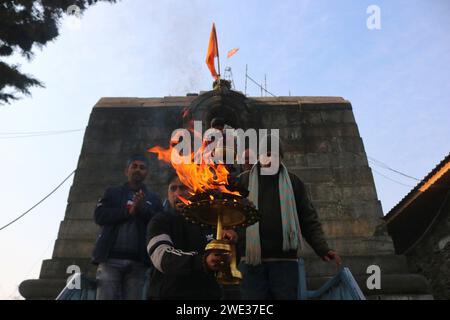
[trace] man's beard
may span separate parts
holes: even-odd
[[[134,182],[138,182],[141,183],[144,179],[143,175],[139,173],[135,172],[137,173],[133,173],[132,175],[132,179]]]

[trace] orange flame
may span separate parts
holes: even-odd
[[[188,200],[181,196],[178,196],[179,199],[186,205],[188,205],[192,203],[190,200]]]
[[[203,158],[200,164],[194,162],[195,154],[187,155],[180,155],[174,147],[177,144],[171,143],[168,149],[157,146],[148,149],[148,152],[155,153],[158,155],[158,159],[170,164],[176,171],[180,181],[195,193],[205,192],[209,190],[216,190],[223,193],[228,193],[236,195],[240,195],[239,192],[233,191],[227,189],[229,172],[224,164],[215,164],[214,162],[206,163]],[[197,152],[203,153],[206,146],[205,144]],[[186,161],[172,161],[178,158]],[[183,203],[187,204],[184,200],[180,198]]]
[[[172,154],[171,150],[172,148],[169,149],[165,149],[159,146],[156,146],[149,149],[148,148],[148,152],[155,153],[158,155],[158,160],[162,160],[165,162],[170,163],[171,159],[171,154]]]

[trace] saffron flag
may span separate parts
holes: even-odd
[[[227,56],[227,58],[229,58],[233,56],[235,54],[236,54],[239,49],[240,48],[234,48],[230,50],[229,49]]]
[[[206,59],[206,63],[214,79],[217,80],[218,76],[217,72],[215,68],[214,58],[219,56],[218,55],[218,50],[217,37],[216,32],[215,25],[213,22],[213,24],[210,36],[207,54]]]

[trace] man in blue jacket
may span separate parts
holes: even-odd
[[[142,155],[134,155],[129,159],[125,172],[128,182],[118,187],[111,187],[106,190],[104,195],[98,202],[94,217],[96,223],[101,227],[92,256],[93,263],[98,264],[97,275],[97,300],[114,300],[118,299],[135,300],[144,298],[142,292],[145,280],[145,275],[150,265],[150,261],[146,249],[146,233],[147,225],[152,217],[163,209],[159,198],[156,194],[149,191],[144,183],[148,173],[148,159]]]

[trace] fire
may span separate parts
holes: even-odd
[[[224,193],[228,193],[236,195],[240,195],[239,192],[233,191],[227,189],[229,172],[224,164],[217,164],[211,161],[208,163],[202,160],[200,164],[194,163],[194,152],[190,155],[180,155],[174,147],[177,143],[171,142],[169,148],[167,149],[157,146],[148,149],[148,152],[157,153],[158,159],[170,164],[176,171],[180,181],[190,189],[191,189],[194,194],[215,190]],[[203,154],[205,145],[197,151]],[[181,201],[186,204],[190,200],[180,198]],[[213,196],[210,200],[214,200]],[[177,161],[172,160],[177,159]],[[184,161],[179,161],[181,159]]]
[[[165,162],[170,163],[171,161],[171,153],[172,155],[171,149],[173,148],[165,149],[159,146],[155,146],[155,147],[149,149],[148,151],[154,153],[156,153],[158,156],[158,160],[161,160]]]
[[[192,203],[191,201],[181,196],[178,196],[179,199],[186,205],[188,205]]]

